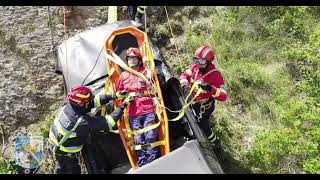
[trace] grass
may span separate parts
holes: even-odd
[[[319,141],[311,138],[311,134],[319,134],[319,106],[318,79],[320,73],[316,72],[319,54],[315,52],[315,48],[320,49],[317,39],[320,37],[319,15],[314,14],[316,7],[183,7],[177,12],[171,11],[172,25],[184,31],[173,32],[177,35],[179,56],[174,53],[171,44],[165,55],[169,64],[173,64],[175,73],[180,74],[180,69],[185,69],[190,66],[193,53],[201,44],[207,44],[216,51],[217,66],[222,73],[228,86],[229,99],[224,103],[218,103],[212,120],[216,125],[215,129],[219,132],[226,154],[229,160],[229,172],[233,172],[232,168],[240,172],[251,172],[246,169],[251,169],[253,173],[318,173],[319,151]],[[154,24],[155,34],[164,34],[160,41],[169,43],[165,23]],[[161,46],[167,43],[160,43]],[[313,131],[309,127],[314,127]]]
[[[37,173],[42,174],[51,174],[53,173],[55,164],[53,158],[49,153],[48,145],[48,141],[47,139],[49,134],[50,128],[56,116],[57,110],[55,110],[49,114],[46,116],[45,116],[43,121],[39,121],[39,123],[32,125],[29,127],[33,133],[32,135],[37,136],[42,136],[44,140],[44,151],[43,149],[44,154],[43,157],[42,162]],[[57,109],[58,105],[57,104],[53,106],[52,109]]]
[[[175,51],[175,47],[170,41],[171,35],[168,28],[166,20],[150,22],[150,33],[153,39],[163,52],[166,59],[177,75],[181,74],[181,69],[185,69],[191,65],[191,59],[195,50],[202,44],[207,44],[216,51],[216,65],[221,72],[228,87],[228,100],[223,103],[216,102],[216,109],[211,119],[222,142],[226,159],[223,163],[227,173],[320,173],[320,155],[319,146],[320,138],[319,69],[320,29],[318,7],[189,7],[179,7],[179,11],[173,8],[168,8],[175,37],[177,41],[178,55]],[[36,133],[47,137],[49,125],[55,114],[51,114],[38,124]],[[43,164],[42,174],[52,172],[53,165],[50,159]],[[6,162],[1,166],[8,166]]]

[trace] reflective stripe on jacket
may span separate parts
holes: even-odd
[[[224,80],[222,76],[221,75],[220,71],[215,68],[214,64],[210,64],[206,70],[206,71],[202,73],[199,69],[197,64],[193,64],[190,68],[183,72],[179,78],[179,79],[181,86],[192,86],[193,83],[197,80],[198,80],[203,84],[209,84],[214,86],[210,92],[201,93],[198,97],[196,97],[195,101],[199,101],[203,100],[208,99],[213,96],[216,100],[221,101],[225,101],[227,98],[227,93],[225,89],[223,88],[224,86]],[[193,95],[197,94],[194,90]],[[207,73],[211,71],[211,73],[207,74]]]
[[[72,117],[69,115],[73,114],[68,111],[69,107],[66,104],[60,111],[53,124],[50,130],[49,136],[50,142],[57,146],[63,138],[65,136],[69,134],[68,138],[59,146],[59,150],[68,153],[75,153],[81,151],[82,148],[86,137],[88,133],[88,129],[86,121],[81,117],[83,119],[81,119],[79,124],[75,130],[76,131],[71,131],[74,127],[80,115],[76,115]]]
[[[138,6],[137,9],[138,12],[142,14],[146,13],[145,12],[146,6]]]
[[[128,93],[135,92],[139,92],[147,90],[147,83],[140,78],[129,72],[125,71],[120,75],[119,80],[117,87],[117,91],[120,92],[124,91]],[[153,95],[151,95],[151,97],[147,94],[140,94],[142,95],[134,96],[133,99],[128,108],[128,112],[129,116],[138,116],[146,114],[152,112],[154,112],[154,105],[152,99]],[[146,75],[147,71],[144,67],[139,67],[138,71],[143,74]]]
[[[50,129],[49,135],[49,139],[52,144],[58,146],[60,142],[64,136],[68,135],[68,137],[58,148],[58,150],[68,153],[75,153],[81,151],[82,147],[85,142],[90,130],[91,131],[99,132],[112,130],[112,128],[116,126],[116,122],[120,119],[123,114],[123,110],[125,109],[125,105],[121,105],[114,111],[109,115],[96,117],[92,117],[86,114],[81,112],[74,108],[68,103],[68,104],[63,107],[59,112],[53,124]],[[78,124],[75,129],[75,126],[78,120],[80,120]],[[74,131],[70,130],[74,129]]]

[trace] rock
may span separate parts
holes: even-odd
[[[46,31],[42,29],[38,29],[36,32],[37,35],[42,35],[47,34],[47,31]]]
[[[16,132],[23,122],[24,125],[29,125],[34,123],[40,121],[44,114],[44,109],[56,110],[61,104],[54,106],[52,102],[62,101],[64,97],[62,77],[54,73],[55,61],[50,52],[51,46],[51,35],[46,23],[47,19],[47,7],[42,7],[10,6],[0,7],[0,24],[1,28],[5,33],[6,38],[14,35],[16,38],[17,49],[21,49],[22,54],[18,55],[14,51],[10,51],[8,46],[0,46],[0,103],[0,123],[6,119],[4,130],[12,135]],[[97,25],[101,24],[103,21],[100,17],[106,17],[107,12],[104,7],[82,7],[84,12],[81,16],[88,16],[83,21],[86,27],[79,27],[76,31],[69,28],[69,37]],[[55,45],[62,44],[64,33],[63,17],[53,10],[61,7],[51,8],[51,12],[55,14],[51,22]],[[4,100],[2,94],[6,94]]]
[[[32,48],[37,48],[41,47],[41,45],[36,43],[32,45]]]
[[[13,22],[9,21],[10,22],[6,22],[5,25],[8,26],[12,26],[13,24]]]
[[[64,33],[62,32],[58,32],[58,36],[60,37],[64,35]]]
[[[58,30],[61,29],[63,30],[64,29],[64,25],[63,24],[59,24],[55,26]]]
[[[21,17],[20,13],[18,11],[18,13],[14,15],[14,19],[16,19],[23,20],[19,17]]]

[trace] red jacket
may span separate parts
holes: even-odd
[[[200,72],[197,64],[193,64],[190,68],[183,72],[179,79],[181,86],[192,86],[192,85],[195,81],[200,79],[200,82],[209,84],[213,86],[210,92],[207,92],[199,94],[200,95],[196,97],[195,101],[198,101],[210,98],[210,97],[214,97],[216,100],[221,101],[225,101],[227,98],[227,93],[225,89],[224,88],[224,80],[220,72],[215,68],[214,64],[210,64],[209,66],[204,73]],[[197,91],[195,89],[192,94],[195,95]],[[203,79],[200,78],[204,75]]]
[[[147,83],[140,78],[129,72],[125,71],[121,73],[117,87],[117,91],[120,92],[124,91],[128,93],[133,92],[142,92],[147,89]],[[155,107],[152,100],[149,95],[145,94],[140,94],[142,95],[135,96],[134,95],[133,100],[128,107],[128,112],[129,116],[138,116],[146,114],[152,112],[154,112],[155,108]],[[146,69],[142,67],[139,67],[138,72],[142,73],[142,74],[146,75]]]

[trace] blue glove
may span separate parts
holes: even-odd
[[[200,84],[197,86],[208,92],[211,92],[212,88],[212,85],[208,84]]]

